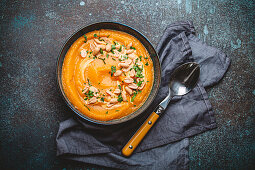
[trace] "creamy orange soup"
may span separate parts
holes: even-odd
[[[120,118],[130,114],[143,105],[150,93],[154,79],[153,63],[145,47],[135,37],[123,32],[111,30],[103,30],[103,29],[87,33],[75,41],[68,51],[65,57],[62,69],[62,82],[64,91],[69,100],[75,108],[88,117],[94,119],[102,121],[107,121]]]

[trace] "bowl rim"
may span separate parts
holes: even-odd
[[[155,49],[151,43],[146,36],[145,36],[140,32],[134,28],[125,24],[124,24],[117,22],[109,21],[105,21],[107,22],[97,22],[82,26],[71,34],[63,44],[59,53],[58,54],[56,65],[56,73],[58,88],[61,93],[63,98],[65,102],[74,113],[84,120],[100,125],[114,125],[123,123],[132,120],[136,118],[147,110],[149,106],[154,100],[156,97],[158,93],[161,82],[161,64],[159,60],[159,57]],[[153,88],[155,81],[155,77],[154,78],[152,88],[149,95],[141,107],[140,107],[135,111],[119,119],[115,119],[108,121],[102,121],[93,119],[83,114],[77,109],[74,106],[69,100],[64,91],[62,85],[62,72],[62,66],[60,67],[61,60],[62,54],[65,48],[65,47],[72,38],[78,33],[87,27],[92,26],[98,24],[115,24],[123,26],[136,32],[143,38],[145,39],[152,48],[152,49],[156,55],[154,57],[159,65],[159,72],[158,70],[159,77],[158,79],[156,88],[154,89]],[[154,90],[155,90],[155,94],[156,95],[152,96],[151,102],[146,105],[140,113],[128,119],[124,120],[124,119],[129,117],[134,113],[136,112],[145,105],[150,96],[150,95],[153,90]],[[136,38],[140,41],[138,38],[133,35],[129,34],[135,37]],[[113,30],[120,31],[120,30],[113,29]],[[153,62],[153,68],[155,67]],[[64,55],[63,59],[63,61],[65,57]],[[99,29],[103,29],[105,28],[101,28]],[[121,31],[124,32],[126,31]],[[141,43],[144,45],[142,42]],[[65,54],[66,55],[67,51]],[[154,75],[155,76],[155,72]]]

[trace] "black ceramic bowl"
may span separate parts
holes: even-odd
[[[160,64],[158,56],[155,50],[147,38],[141,34],[141,33],[134,29],[126,25],[114,22],[99,22],[101,23],[96,23],[82,28],[73,34],[65,43],[62,48],[58,58],[57,65],[57,78],[59,87],[64,99],[69,107],[80,117],[88,121],[99,124],[108,125],[118,124],[132,119],[136,117],[145,111],[152,102],[157,94],[160,85],[161,73]],[[95,30],[99,30],[100,29],[107,29],[120,31],[125,32],[137,38],[144,46],[147,50],[153,62],[154,68],[154,80],[152,89],[150,92],[150,94],[144,104],[136,111],[126,116],[119,119],[116,119],[108,121],[101,121],[93,119],[90,118],[83,114],[75,108],[66,96],[62,85],[62,67],[66,53],[74,42],[80,37],[87,33]]]

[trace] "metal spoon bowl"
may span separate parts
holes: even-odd
[[[143,124],[132,137],[124,147],[122,150],[122,154],[125,156],[130,156],[138,145],[160,116],[166,108],[172,97],[176,95],[184,95],[191,91],[196,85],[199,79],[200,72],[200,68],[198,64],[193,62],[191,62],[183,64],[176,69],[174,71],[171,75],[169,83],[169,91],[168,95],[159,105],[156,109],[147,119]]]
[[[165,109],[173,96],[178,95],[184,95],[191,91],[196,85],[199,79],[200,72],[200,68],[198,64],[193,62],[189,62],[189,63],[182,64],[182,65],[175,69],[173,73],[171,75],[169,83],[169,91],[168,96],[160,103],[160,107],[161,106]]]

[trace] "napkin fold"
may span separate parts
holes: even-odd
[[[211,129],[216,128],[216,122],[208,96],[204,88],[215,84],[221,79],[227,70],[230,63],[230,59],[218,49],[209,46],[204,43],[195,36],[195,30],[192,22],[177,22],[168,26],[163,35],[156,49],[160,59],[162,72],[161,85],[157,96],[145,113],[130,121],[117,125],[106,126],[102,125],[97,125],[81,119],[76,116],[60,123],[60,127],[56,138],[57,146],[57,155],[67,159],[110,167],[125,169],[144,169],[148,168],[153,169],[188,169],[188,137],[192,136]],[[189,61],[193,61],[200,64],[200,78],[197,86],[189,93],[183,96],[174,97],[169,104],[164,113],[137,148],[131,157],[126,158],[121,155],[121,149],[144,121],[148,116],[167,95],[169,79],[171,74],[175,68],[184,63]]]

